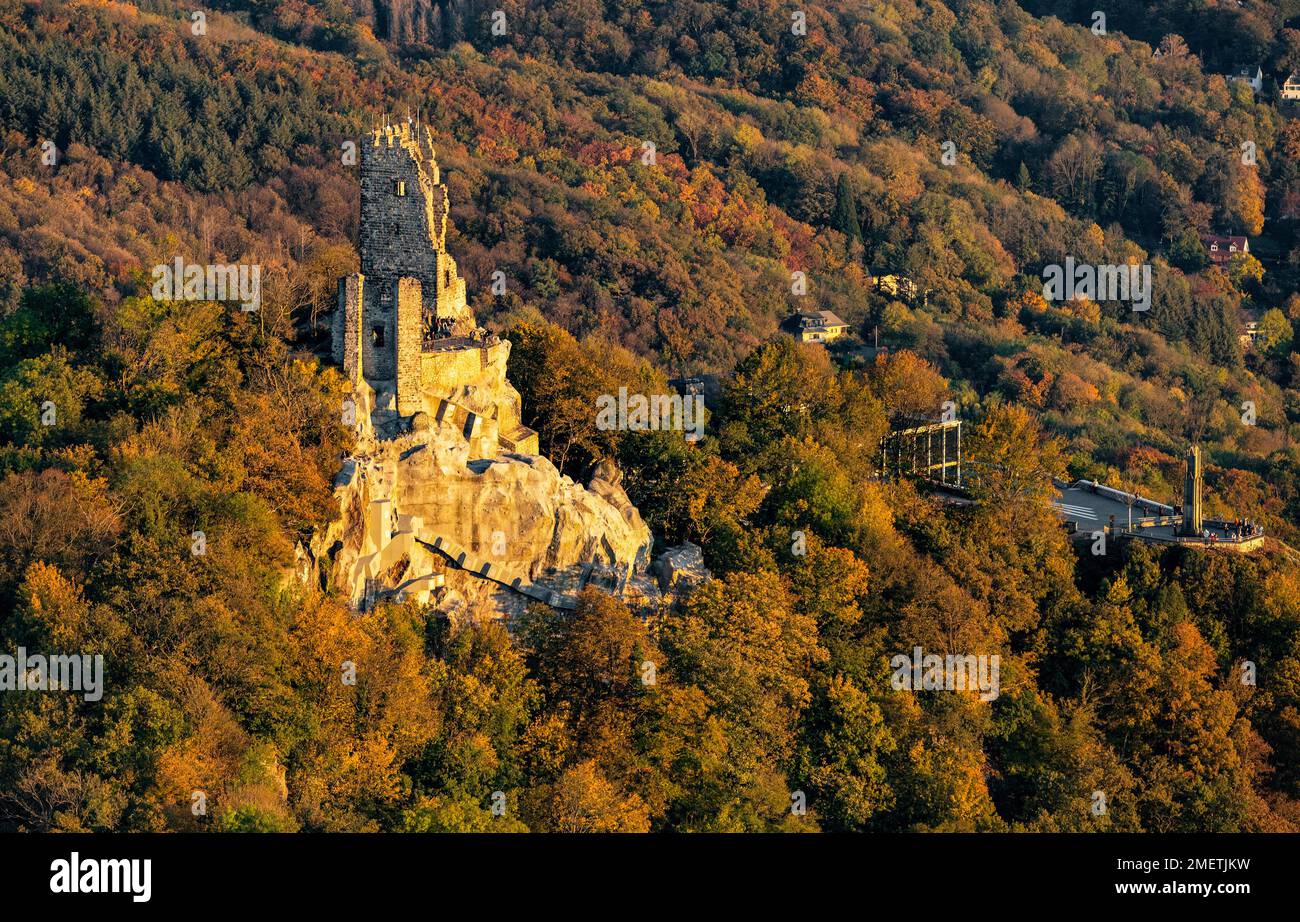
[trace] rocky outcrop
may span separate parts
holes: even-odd
[[[593,583],[611,592],[640,597],[655,586],[646,576],[651,562],[652,534],[622,488],[620,472],[610,463],[598,468],[587,487],[577,483],[540,455],[502,452],[491,458],[476,458],[460,427],[449,419],[389,440],[365,438],[357,454],[346,461],[335,483],[340,515],[335,527],[317,539],[312,550],[331,581],[359,608],[383,597],[410,597],[478,615],[499,614],[531,599],[562,607],[582,587]]]

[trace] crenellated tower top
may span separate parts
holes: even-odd
[[[375,272],[388,260],[387,267],[404,273],[409,269],[419,269],[411,263],[431,250],[441,253],[445,248],[449,203],[447,189],[443,184],[432,137],[427,127],[420,131],[407,122],[387,125],[371,130],[371,143],[362,151],[362,222],[361,253],[363,274]],[[396,250],[382,245],[386,238],[405,238]],[[366,234],[367,227],[375,232]]]

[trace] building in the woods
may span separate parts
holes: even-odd
[[[1239,341],[1243,349],[1253,349],[1260,334],[1259,325],[1259,314],[1246,312],[1239,335]]]
[[[1217,266],[1225,267],[1233,257],[1239,254],[1246,254],[1250,253],[1248,241],[1245,236],[1208,234],[1200,236],[1212,263]]]
[[[872,275],[867,280],[878,292],[894,297],[900,297],[910,301],[915,300],[919,293],[919,289],[915,281],[908,277],[896,274]]]
[[[488,455],[498,448],[532,454],[538,453],[537,433],[522,424],[520,395],[505,379],[510,343],[479,327],[466,301],[466,285],[445,245],[449,210],[447,193],[427,128],[422,136],[407,123],[376,128],[361,152],[360,272],[340,278],[332,341],[334,358],[369,405],[377,432],[394,435],[410,427],[418,413],[463,424],[468,438],[487,442],[479,450]]]
[[[893,429],[882,438],[879,447],[879,477],[887,480],[910,477],[944,486],[963,487],[962,426],[960,419],[939,420],[916,420],[903,428]]]
[[[1300,73],[1292,72],[1286,79],[1282,85],[1280,92],[1281,98],[1285,101],[1300,101]]]
[[[1227,76],[1228,83],[1242,83],[1248,85],[1255,94],[1263,90],[1263,74],[1262,67],[1257,64],[1235,66]]]
[[[655,560],[653,535],[622,487],[622,472],[608,459],[593,467],[585,487],[539,454],[537,434],[522,424],[520,394],[505,376],[511,345],[480,327],[466,302],[466,287],[447,248],[448,198],[429,133],[407,124],[379,126],[365,141],[360,159],[360,271],[340,279],[331,346],[353,390],[342,406],[344,422],[356,428],[356,443],[333,482],[338,515],[297,547],[300,580],[339,592],[358,610],[388,599],[432,606],[449,619],[512,618],[536,602],[561,610],[573,609],[582,590],[595,587],[648,614],[675,603],[678,594],[707,577],[699,547],[682,545]]]
[[[788,320],[787,327],[800,342],[830,342],[847,333],[848,325],[834,313],[828,310],[817,310],[798,313]]]

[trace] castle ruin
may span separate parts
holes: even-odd
[[[405,124],[376,128],[361,150],[360,272],[340,278],[332,331],[332,356],[352,385],[357,444],[334,481],[340,516],[303,549],[302,578],[338,588],[356,608],[365,608],[383,599],[432,604],[452,618],[513,614],[532,601],[569,609],[583,587],[596,586],[642,608],[666,603],[683,587],[708,577],[696,546],[670,549],[651,566],[652,535],[621,486],[621,472],[610,462],[601,463],[585,486],[560,473],[539,451],[537,434],[522,424],[520,395],[506,377],[510,343],[479,327],[466,301],[466,285],[446,248],[449,202],[430,135]]]
[[[332,333],[333,356],[356,389],[364,390],[372,421],[383,434],[394,435],[421,413],[459,423],[485,456],[499,449],[537,454],[537,434],[522,424],[519,393],[505,380],[510,344],[479,327],[466,303],[466,285],[445,246],[449,211],[448,199],[429,132],[420,137],[407,123],[375,129],[362,151],[361,183],[360,272],[340,279]]]

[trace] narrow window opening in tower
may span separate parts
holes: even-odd
[[[395,237],[400,235],[400,223],[394,222],[392,226],[392,233]]]
[[[376,347],[384,347],[385,343],[385,329],[383,325],[377,325],[372,328],[372,344]]]
[[[405,182],[401,180],[397,180],[395,184],[395,192],[397,196],[406,196],[406,186]]]

